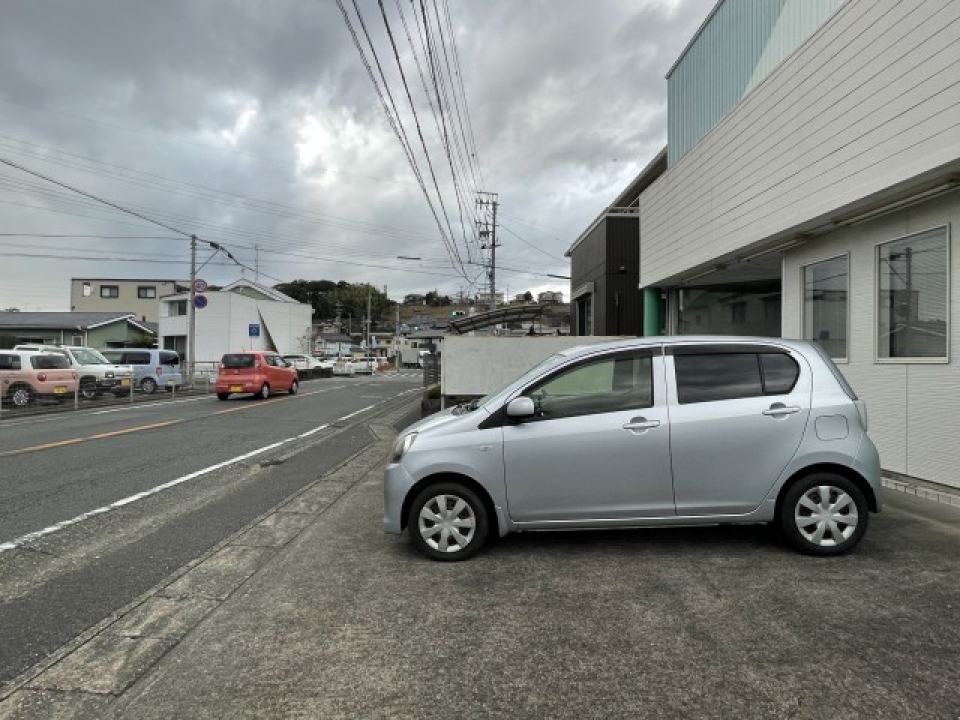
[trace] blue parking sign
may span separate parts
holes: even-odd
[[[249,337],[260,337],[260,324],[249,324],[249,328],[248,333]]]

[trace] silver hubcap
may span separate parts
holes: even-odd
[[[836,487],[823,485],[810,488],[799,500],[795,509],[795,520],[798,530],[805,539],[815,545],[823,547],[833,547],[842,544],[854,534],[858,521],[858,513],[855,501],[844,491]]]
[[[27,389],[19,388],[12,393],[12,403],[16,406],[23,407],[29,404],[30,398],[30,393]]]
[[[473,539],[476,527],[476,517],[470,505],[463,499],[455,495],[438,495],[427,501],[420,511],[418,524],[420,533],[427,545],[441,552],[455,552],[465,549]]]

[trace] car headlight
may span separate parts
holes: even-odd
[[[412,432],[398,438],[393,447],[390,458],[390,463],[394,464],[399,463],[413,444],[417,436],[417,432]]]

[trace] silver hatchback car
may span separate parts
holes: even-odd
[[[399,434],[384,474],[385,531],[397,534],[408,528],[412,543],[427,556],[440,560],[463,560],[473,555],[490,535],[517,531],[738,523],[776,523],[792,546],[811,555],[837,555],[853,548],[866,531],[869,513],[880,511],[881,468],[877,449],[867,435],[867,409],[820,346],[803,341],[718,337],[658,337],[580,346],[551,356],[501,391],[417,422]]]

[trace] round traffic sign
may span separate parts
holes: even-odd
[[[194,307],[197,309],[201,309],[205,308],[208,304],[208,297],[201,295],[199,295],[194,298]]]
[[[201,293],[205,292],[208,288],[208,284],[205,280],[201,279],[196,279],[193,285],[195,293]]]

